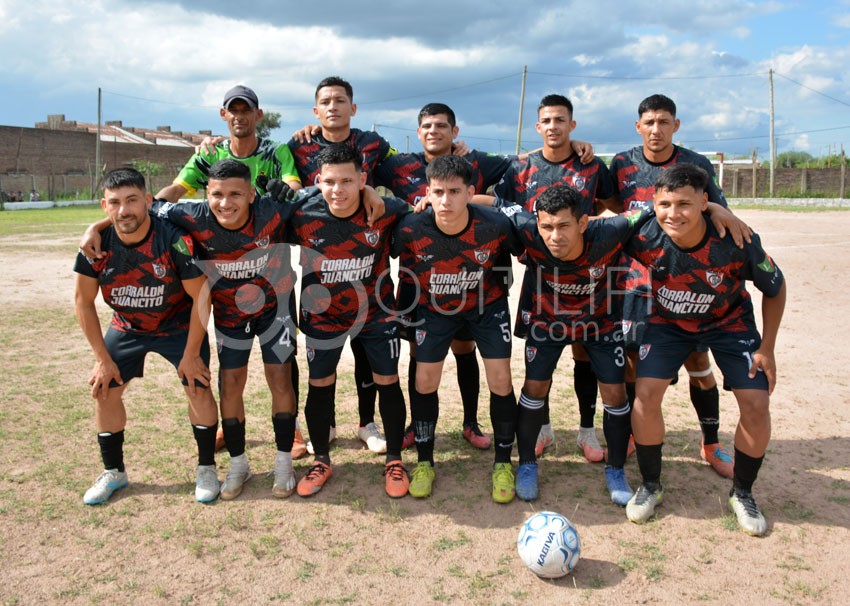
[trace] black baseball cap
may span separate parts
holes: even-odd
[[[258,98],[255,92],[251,89],[243,85],[237,85],[228,90],[224,97],[223,106],[224,108],[228,108],[233,101],[238,99],[243,101],[249,105],[253,109],[258,109],[259,105]]]

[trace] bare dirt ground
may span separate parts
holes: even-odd
[[[101,469],[86,382],[93,358],[73,318],[72,240],[0,239],[3,276],[0,363],[3,374],[0,414],[0,556],[3,562],[0,598],[3,604],[88,603],[189,604],[579,603],[598,604],[840,604],[850,592],[846,563],[850,548],[850,395],[846,371],[850,326],[850,298],[846,297],[844,251],[850,242],[850,212],[802,213],[739,211],[758,232],[788,280],[789,301],[778,345],[779,384],[772,399],[773,437],[755,492],[771,526],[769,536],[757,540],[738,531],[724,504],[729,485],[698,459],[700,437],[683,378],[666,399],[665,500],[657,519],[644,526],[632,525],[608,499],[601,466],[584,462],[573,446],[578,419],[568,358],[562,362],[552,406],[558,446],[541,460],[541,500],[496,506],[488,497],[492,452],[473,451],[460,437],[460,409],[451,359],[445,372],[437,449],[437,481],[432,499],[390,501],[383,492],[382,457],[370,454],[354,436],[357,416],[349,359],[343,361],[337,404],[340,436],[333,447],[334,477],[316,498],[276,500],[270,495],[273,443],[268,401],[255,351],[247,395],[249,454],[255,475],[239,500],[205,506],[194,502],[194,449],[181,392],[171,367],[151,358],[145,376],[127,390],[128,425],[125,452],[131,485],[102,507],[84,507],[81,496]],[[557,581],[542,581],[525,569],[516,556],[515,540],[522,520],[539,510],[561,511],[577,525],[582,539],[582,559],[573,575]],[[738,412],[732,394],[722,393],[721,438],[730,447]],[[514,382],[517,391],[522,381],[521,347],[515,345]],[[634,460],[626,468],[633,487],[639,478]],[[230,463],[226,454],[217,456],[222,479]],[[489,428],[484,396],[478,418]],[[408,467],[416,461],[414,452],[406,452]],[[303,473],[309,461],[301,460],[295,471]]]

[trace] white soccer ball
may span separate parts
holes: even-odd
[[[521,526],[517,542],[517,547],[520,558],[531,571],[543,578],[560,578],[570,573],[580,559],[580,540],[576,528],[566,517],[558,513],[546,511],[534,514]]]

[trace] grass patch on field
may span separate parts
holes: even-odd
[[[21,210],[0,212],[0,236],[5,236],[23,234],[63,234],[82,233],[86,226],[106,216],[99,204],[88,205],[42,209]]]

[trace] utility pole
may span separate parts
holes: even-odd
[[[774,108],[774,95],[773,72],[772,67],[769,71],[770,97],[770,177],[769,186],[770,196],[773,196],[774,192],[775,173],[776,153],[775,147],[774,124],[775,117]]]
[[[101,156],[101,132],[102,110],[102,92],[100,87],[98,87],[97,127],[96,142],[95,175],[95,181],[93,184],[91,194],[93,198],[97,198],[96,190],[99,186],[102,175],[102,170],[101,165],[102,161]]]
[[[519,108],[519,113],[516,143],[516,155],[519,155],[521,150],[521,135],[523,120],[523,112],[526,87],[527,69],[527,65],[525,65],[523,69],[521,87],[521,94]]]

